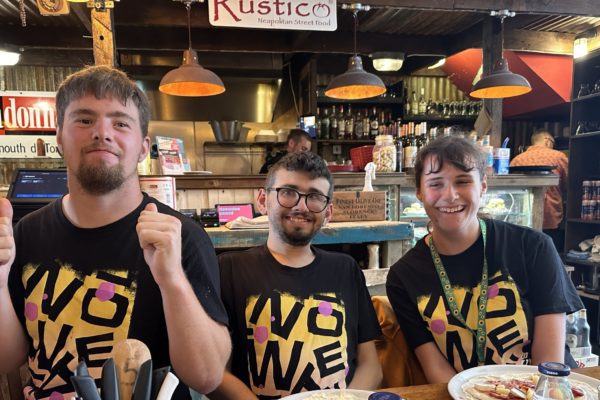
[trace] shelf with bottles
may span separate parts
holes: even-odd
[[[360,145],[367,145],[376,143],[374,139],[317,139],[317,143],[320,145],[349,145],[353,146]]]
[[[383,97],[379,96],[367,99],[349,100],[336,99],[324,96],[320,96],[316,98],[318,104],[344,104],[361,105],[384,104],[403,104],[403,98],[391,97]]]
[[[405,122],[437,122],[460,123],[465,122],[469,123],[473,123],[477,117],[474,115],[458,115],[454,116],[432,115],[412,115],[410,116],[406,116],[401,119]]]
[[[388,128],[394,123],[399,124],[399,114],[394,112],[393,108],[376,106],[366,107],[353,107],[349,105],[340,104],[323,107],[317,107],[317,117],[316,126],[318,134],[318,139],[324,141],[338,140],[345,141],[351,141],[374,140],[375,136],[381,134],[380,130],[385,127]]]
[[[437,101],[431,98],[426,98],[424,88],[421,88],[421,93],[418,99],[414,90],[409,98],[405,100],[403,111],[403,119],[408,121],[447,120],[461,120],[463,121],[475,119],[483,107],[483,102],[479,100],[475,101],[464,100],[460,101],[440,100]]]

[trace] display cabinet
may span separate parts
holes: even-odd
[[[481,202],[479,211],[481,215],[524,226],[533,227],[533,189],[526,187],[494,187],[488,189]],[[416,197],[416,189],[407,187],[403,187],[400,192],[400,221],[413,222],[415,227],[415,239],[419,239],[427,234],[427,226],[428,219],[423,207]]]

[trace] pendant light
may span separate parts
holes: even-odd
[[[169,71],[162,79],[159,86],[159,90],[164,93],[172,95],[192,97],[199,96],[210,96],[223,93],[225,89],[223,82],[216,74],[209,70],[204,68],[199,64],[197,52],[192,50],[190,12],[192,2],[198,0],[184,0],[187,12],[188,41],[189,45],[187,50],[183,52],[183,63],[179,68]]]
[[[514,97],[528,93],[532,90],[530,83],[521,75],[513,73],[509,70],[508,63],[503,56],[494,67],[493,71],[478,81],[473,87],[470,96],[477,98],[490,99],[494,99]],[[500,35],[501,55],[503,55],[503,26],[504,18],[508,16],[514,16],[514,12],[506,10],[496,12],[492,12],[491,16],[499,16],[500,20]]]
[[[361,57],[357,55],[356,44],[356,38],[358,22],[357,14],[359,10],[369,9],[359,4],[354,4],[352,8],[354,20],[354,55],[350,57],[348,64],[348,70],[342,74],[334,77],[324,92],[325,95],[332,98],[350,100],[368,98],[378,96],[386,92],[386,88],[382,80],[374,74],[369,73],[364,70]]]

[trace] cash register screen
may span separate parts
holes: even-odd
[[[28,169],[20,169],[16,171],[7,196],[12,203],[47,203],[55,199],[60,197],[68,192],[66,170],[62,169],[58,170]]]
[[[217,204],[216,207],[218,212],[219,218],[219,223],[224,224],[241,216],[251,219],[253,218],[253,206],[252,202],[247,204]]]

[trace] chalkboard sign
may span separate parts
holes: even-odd
[[[333,197],[333,213],[332,222],[361,221],[380,221],[385,220],[386,212],[386,193],[382,191],[367,192],[357,191],[345,191],[341,192],[334,192]]]

